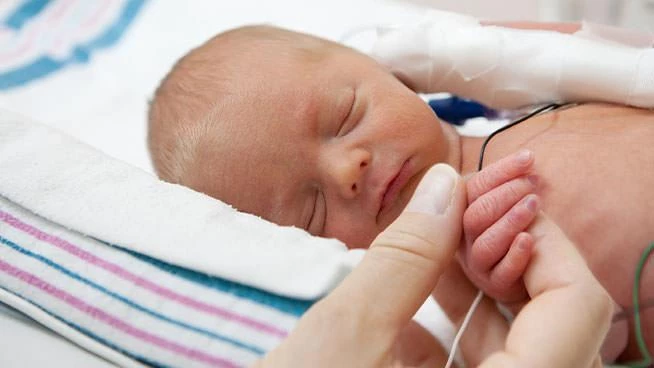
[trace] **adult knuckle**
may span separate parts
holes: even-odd
[[[595,286],[588,288],[588,294],[587,299],[590,303],[595,305],[596,310],[599,315],[604,316],[612,316],[613,312],[613,301],[609,294],[599,283],[595,283]]]
[[[434,253],[438,248],[435,241],[417,233],[396,228],[389,228],[379,236],[375,244],[375,246],[410,253],[422,258],[431,259],[434,257]]]

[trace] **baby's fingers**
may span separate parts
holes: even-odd
[[[503,216],[524,197],[536,190],[537,186],[537,177],[533,176],[524,176],[512,180],[499,186],[499,187],[479,197],[466,209],[463,219],[463,225],[467,242],[472,242],[481,234]]]
[[[470,250],[468,253],[469,257],[468,262],[469,267],[478,272],[485,272],[489,270],[499,262],[507,253],[514,239],[530,225],[537,215],[540,205],[538,196],[534,194],[530,194],[512,208],[498,221],[491,226],[485,231],[474,241]]]
[[[533,163],[534,159],[534,155],[532,151],[523,149],[496,162],[484,168],[479,172],[473,175],[467,182],[466,187],[467,191],[468,203],[472,203],[480,196],[498,186],[508,181],[526,173]]]
[[[525,272],[531,258],[534,245],[533,237],[529,233],[523,232],[516,236],[507,254],[491,271],[489,280],[492,288],[502,291],[506,295],[511,299],[503,298],[498,301],[505,303],[510,303],[523,300],[527,297],[527,292],[524,284],[520,281]]]

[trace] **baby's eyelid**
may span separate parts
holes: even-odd
[[[323,233],[324,229],[325,222],[326,216],[326,204],[324,199],[324,195],[318,190],[316,192],[314,207],[308,228],[309,233],[314,235],[319,236]]]
[[[317,190],[315,196],[314,194],[313,203],[312,210],[311,210],[309,218],[304,228],[307,232],[311,232],[311,226],[313,221],[316,216],[316,212],[318,196]]]
[[[337,134],[337,136],[341,136],[345,134],[347,134],[347,132],[343,133],[344,128],[346,127],[347,123],[351,118],[354,114],[355,107],[357,101],[356,90],[353,90],[353,94],[349,108],[347,111],[347,113],[344,118],[342,118]]]

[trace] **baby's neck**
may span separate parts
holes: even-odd
[[[449,145],[448,150],[448,155],[445,162],[457,170],[464,176],[477,171],[479,156],[482,144],[486,137],[469,137],[460,135],[454,127],[446,123],[442,123],[444,134]]]
[[[481,147],[486,137],[474,137],[460,136],[460,158],[461,165],[459,169],[462,177],[477,171]]]

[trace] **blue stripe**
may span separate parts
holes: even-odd
[[[92,281],[87,279],[72,271],[43,256],[26,249],[11,241],[0,236],[0,242],[17,251],[23,254],[39,261],[64,274],[113,298],[122,302],[128,306],[156,318],[176,326],[207,336],[213,339],[222,341],[237,347],[251,352],[261,356],[265,354],[265,350],[256,346],[249,344],[191,325],[163,315],[148,308],[142,306],[135,302]]]
[[[30,81],[47,75],[63,67],[66,63],[54,60],[48,57],[41,57],[32,63],[14,70],[9,71],[4,73],[0,73],[0,90],[14,88],[22,85]]]
[[[56,60],[47,56],[43,56],[35,60],[31,63],[0,74],[0,90],[14,88],[36,79],[43,77],[56,71],[62,68],[68,64],[79,63],[87,63],[90,59],[90,55],[95,51],[110,46],[119,40],[129,24],[133,21],[136,16],[145,4],[147,0],[128,0],[119,15],[115,23],[106,29],[104,33],[84,44],[79,45],[74,48],[70,57],[64,60]]]
[[[164,368],[169,366],[146,357],[141,356],[118,345],[104,338],[97,335],[91,331],[65,319],[39,304],[17,292],[8,289],[0,285],[0,288],[35,306],[50,316],[60,321],[85,335],[86,335],[102,344],[107,346],[121,353],[147,365],[155,367],[160,367]],[[21,311],[18,312],[25,314],[31,319],[33,318]],[[41,323],[35,320],[37,323],[42,324]]]
[[[29,20],[39,15],[45,8],[51,2],[48,0],[26,0],[20,5],[5,19],[4,24],[8,27],[13,29],[17,31],[21,29]]]
[[[218,290],[222,292],[231,294],[241,298],[250,300],[258,304],[273,308],[284,313],[299,317],[307,311],[315,301],[309,301],[284,297],[241,284],[220,278],[170,264],[154,258],[111,244],[105,243],[127,253],[140,260],[150,264],[172,275],[209,288]]]

